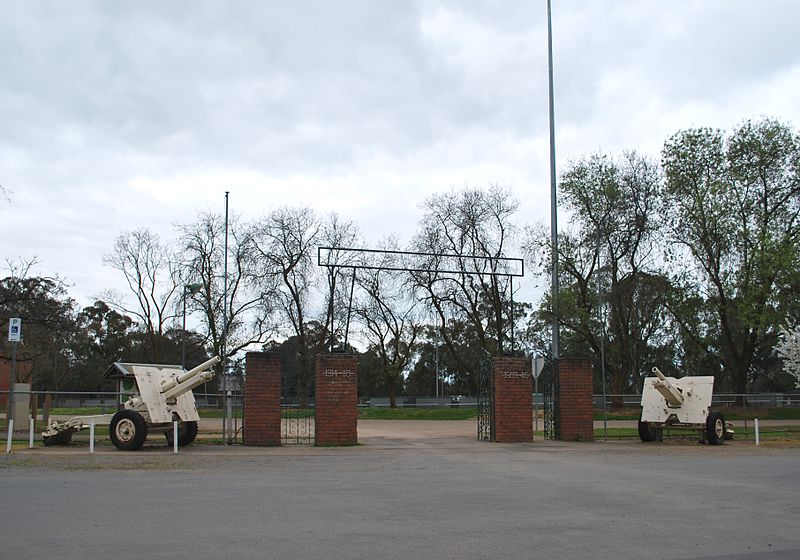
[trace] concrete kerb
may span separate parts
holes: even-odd
[[[292,456],[320,456],[369,453],[376,451],[439,453],[460,453],[501,454],[516,450],[521,453],[560,453],[569,452],[601,456],[607,453],[627,453],[635,455],[686,455],[719,457],[776,453],[800,454],[800,445],[772,446],[766,444],[756,448],[751,441],[728,442],[721,446],[708,446],[686,441],[678,441],[656,444],[648,444],[633,440],[623,440],[584,442],[572,442],[545,440],[527,443],[490,443],[462,438],[456,439],[392,439],[373,437],[361,440],[358,446],[328,447],[301,445],[273,447],[197,444],[183,448],[179,454],[174,454],[171,447],[159,444],[147,445],[137,452],[120,451],[112,447],[96,447],[94,453],[90,453],[88,446],[50,447],[39,446],[31,448],[17,444],[11,454],[0,457],[0,463],[11,462],[14,457],[20,458],[63,459],[84,457],[92,459],[96,465],[108,460],[117,465],[124,463],[133,468],[154,459],[162,460],[167,459],[176,466],[206,457],[227,458],[244,458]]]

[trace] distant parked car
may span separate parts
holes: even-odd
[[[460,395],[455,395],[450,398],[451,407],[458,407],[463,397]]]

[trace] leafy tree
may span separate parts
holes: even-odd
[[[611,392],[618,394],[637,389],[654,361],[664,366],[672,363],[670,331],[665,299],[669,286],[667,280],[660,272],[661,254],[659,241],[662,207],[662,184],[657,165],[634,152],[627,152],[618,158],[597,154],[572,163],[562,175],[561,186],[563,203],[571,218],[569,230],[559,233],[559,263],[560,283],[558,313],[563,335],[561,345],[563,354],[588,355],[595,361],[596,371],[600,371],[600,358],[603,353]],[[540,228],[530,230],[527,243],[529,253],[546,256],[540,262],[539,275],[550,275],[550,233]],[[552,317],[550,297],[543,301],[536,319],[537,325],[549,324]]]
[[[305,338],[301,339],[297,334],[288,337],[281,341],[271,340],[262,346],[263,351],[279,353],[281,357],[282,371],[282,395],[287,398],[297,398],[301,401],[305,401],[314,394],[315,384],[315,376],[306,374],[304,370],[306,357],[315,355],[326,351],[327,340],[325,327],[319,321],[311,321],[304,326]],[[352,353],[357,353],[351,346],[346,349]],[[305,348],[301,347],[304,343],[310,345]]]
[[[766,119],[756,122],[746,122],[727,136],[720,130],[695,129],[678,132],[665,144],[662,162],[666,175],[666,204],[672,255],[672,280],[677,288],[672,310],[685,338],[703,352],[713,355],[722,365],[723,378],[736,393],[744,393],[757,373],[756,360],[759,355],[767,356],[778,340],[778,326],[795,298],[788,288],[797,276],[800,235],[800,144],[797,133],[785,124]],[[698,323],[690,313],[698,308],[704,320]],[[687,305],[689,300],[700,304]]]
[[[388,394],[386,383],[386,376],[382,360],[375,347],[370,347],[358,354],[359,369],[358,378],[358,393],[361,398],[378,397],[382,397]],[[403,394],[404,391],[397,390],[397,394]]]
[[[134,321],[129,317],[111,308],[105,301],[97,300],[93,305],[86,307],[77,315],[75,329],[71,347],[74,358],[70,373],[69,385],[71,390],[91,391],[104,389],[103,375],[109,365],[116,361],[135,361],[135,349],[142,346],[143,338],[141,331],[136,331]]]
[[[406,390],[408,395],[427,396],[436,396],[437,348],[433,338],[428,336],[432,329],[435,333],[435,329],[430,326],[426,326],[424,334],[425,336],[417,343],[416,348],[417,351],[416,358],[406,379]],[[440,367],[440,374],[442,370]]]
[[[31,382],[35,388],[47,387],[59,390],[63,387],[71,363],[70,338],[75,328],[74,301],[69,297],[62,281],[56,277],[28,276],[31,267],[36,261],[28,261],[12,268],[12,275],[0,280],[0,317],[7,323],[9,317],[20,317],[23,322],[22,342],[18,345],[16,358],[19,363],[31,362],[32,368],[18,368],[18,374],[28,370],[32,378],[17,378],[21,382]],[[10,343],[2,336],[2,359],[10,360]]]

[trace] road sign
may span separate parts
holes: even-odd
[[[19,342],[21,339],[21,318],[10,318],[9,325],[9,331],[8,338],[9,342]]]
[[[538,378],[544,367],[545,363],[545,357],[536,357],[533,361],[533,373],[535,378]]]

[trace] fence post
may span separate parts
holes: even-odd
[[[51,397],[50,393],[46,393],[45,395],[43,407],[43,422],[46,427],[49,423],[49,420],[51,404]]]
[[[13,433],[13,428],[14,422],[13,418],[8,418],[8,430],[6,448],[6,454],[11,453]]]

